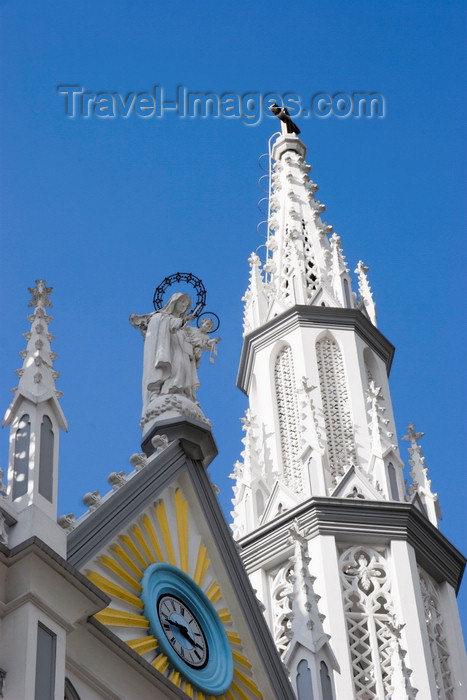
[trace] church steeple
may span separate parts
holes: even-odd
[[[59,402],[61,392],[55,388],[55,381],[59,375],[52,367],[57,354],[51,350],[51,343],[54,336],[48,332],[48,325],[52,320],[46,309],[53,305],[49,298],[52,288],[47,287],[45,280],[36,280],[36,287],[28,289],[32,296],[29,305],[35,310],[27,317],[32,327],[24,335],[28,347],[19,353],[23,359],[23,366],[15,372],[19,378],[18,386],[13,389],[14,397],[4,417],[3,426],[10,425],[10,443],[8,477],[8,495],[15,509],[20,514],[19,523],[11,530],[10,545],[24,539],[34,531],[33,521],[38,520],[41,537],[53,545],[61,546],[62,534],[56,525],[58,484],[58,455],[59,429],[67,430],[67,423]]]
[[[412,485],[406,490],[391,403],[389,376],[394,348],[376,327],[376,309],[367,275],[368,268],[360,261],[356,269],[359,296],[355,294],[339,236],[323,218],[325,207],[316,197],[317,185],[309,179],[304,144],[290,128],[290,117],[280,115],[285,126],[271,149],[267,252],[263,265],[257,254],[250,255],[250,283],[245,295],[244,338],[237,383],[250,401],[244,421],[244,449],[234,469],[233,529],[254,588],[265,607],[265,614],[299,699],[338,700],[416,697],[449,698],[449,678],[462,664],[455,635],[440,649],[432,642],[434,606],[443,593],[446,617],[456,620],[455,583],[442,559],[451,551],[437,529],[438,507],[413,426],[409,426]],[[422,596],[431,585],[436,592],[428,602]],[[443,667],[447,645],[451,656],[436,679],[436,669]]]

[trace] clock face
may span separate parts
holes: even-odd
[[[157,611],[162,628],[171,646],[181,659],[192,668],[201,669],[205,667],[208,661],[208,647],[206,638],[196,617],[186,603],[171,595],[162,595],[159,599],[157,605]]]
[[[149,623],[149,629],[172,666],[192,685],[206,694],[218,696],[226,692],[232,683],[233,675],[233,657],[223,625],[214,607],[202,590],[191,577],[176,567],[167,563],[158,562],[149,565],[143,574],[141,599],[144,605],[144,614]]]

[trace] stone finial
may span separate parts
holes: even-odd
[[[253,252],[248,260],[250,267],[249,286],[242,299],[244,302],[244,311],[243,318],[244,334],[246,335],[260,325],[267,310],[267,297],[265,284],[259,256]],[[274,238],[269,238],[266,247],[271,251],[271,245],[274,246],[275,242]],[[265,271],[268,272],[265,265]]]
[[[383,417],[386,409],[383,404],[384,398],[381,392],[381,387],[377,386],[372,378],[369,382],[369,388],[365,392],[367,401],[370,405],[368,412],[370,417],[371,425],[372,450],[375,456],[382,457],[386,447],[389,446],[395,451],[397,450],[397,445],[390,442],[393,437],[393,433],[386,430],[389,423],[389,419]]]
[[[51,307],[52,303],[49,298],[49,296],[54,289],[51,287],[46,287],[46,283],[45,280],[36,280],[36,287],[32,288],[28,288],[28,290],[31,294],[32,298],[29,302],[29,307]]]
[[[167,435],[163,434],[159,434],[154,436],[151,441],[151,443],[155,449],[155,453],[158,454],[168,447],[169,441]]]
[[[83,504],[87,506],[90,511],[94,511],[99,507],[101,500],[99,491],[97,490],[93,492],[89,492],[84,495],[82,500]]]
[[[61,515],[57,520],[58,525],[68,532],[71,532],[75,527],[75,523],[76,519],[74,513],[70,513],[66,515]]]
[[[431,481],[428,477],[428,470],[425,464],[425,458],[423,455],[422,449],[418,442],[424,434],[423,432],[414,432],[415,425],[411,422],[408,426],[408,433],[402,439],[411,443],[408,451],[410,456],[409,463],[411,467],[410,476],[413,479],[408,491],[411,498],[417,492],[426,509],[426,513],[430,521],[436,526],[438,526],[438,520],[441,516],[437,494],[432,492],[431,487]]]
[[[122,487],[126,482],[126,475],[124,471],[118,472],[113,472],[108,475],[108,483],[113,487],[111,488],[115,491]]]
[[[9,424],[14,420],[16,410],[21,396],[31,399],[36,403],[51,398],[55,406],[60,428],[67,430],[67,424],[58,401],[61,393],[56,390],[55,381],[59,376],[58,372],[54,370],[53,364],[57,354],[51,350],[51,343],[54,336],[48,332],[48,324],[54,319],[45,311],[45,307],[51,307],[52,303],[49,297],[52,291],[52,287],[47,287],[44,280],[37,280],[35,288],[29,288],[32,298],[28,305],[34,307],[34,312],[27,317],[31,325],[31,330],[24,334],[28,347],[20,352],[23,363],[21,368],[15,371],[19,378],[18,386],[14,390],[14,398],[5,415],[4,425]]]
[[[376,319],[377,317],[376,306],[373,300],[373,296],[367,275],[369,268],[360,260],[355,271],[358,276],[358,288],[360,299],[360,303],[366,311],[371,322],[376,326]]]
[[[147,457],[145,453],[135,453],[130,456],[129,460],[131,465],[138,471],[146,467],[147,463]]]

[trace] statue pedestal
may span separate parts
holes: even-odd
[[[185,416],[203,424],[210,429],[211,425],[210,421],[205,417],[198,403],[181,394],[175,394],[153,395],[147,406],[140,423],[141,430],[145,432],[150,429],[152,425],[161,420],[166,420]]]
[[[218,450],[209,425],[205,418],[202,422],[188,416],[178,415],[172,418],[164,417],[153,421],[149,428],[143,432],[141,447],[144,453],[149,457],[156,449],[152,443],[152,439],[157,435],[163,435],[167,436],[169,443],[178,439],[188,458],[199,461],[206,468],[217,455]]]

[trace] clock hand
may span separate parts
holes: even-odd
[[[169,618],[168,622],[179,629],[182,634],[189,642],[195,646],[199,646],[195,641],[192,636],[191,631],[184,625],[175,620],[172,620]]]

